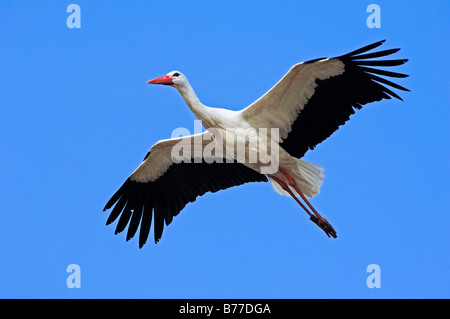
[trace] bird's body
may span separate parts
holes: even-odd
[[[176,88],[190,109],[206,129],[204,133],[159,141],[151,149],[142,163],[107,203],[105,210],[115,205],[106,223],[110,223],[121,215],[115,233],[123,231],[129,222],[127,240],[134,236],[140,223],[140,248],[145,244],[154,215],[155,243],[161,238],[164,224],[168,225],[187,203],[194,201],[197,196],[249,182],[262,182],[270,180],[273,187],[278,193],[293,197],[305,210],[313,221],[329,236],[336,237],[336,233],[329,223],[314,209],[307,199],[319,193],[323,180],[323,168],[299,159],[309,150],[329,136],[364,104],[392,96],[401,99],[381,83],[403,90],[407,89],[374,74],[395,77],[403,77],[407,75],[365,67],[370,66],[393,66],[403,64],[408,60],[365,60],[395,53],[398,49],[361,54],[380,45],[382,41],[336,58],[314,60],[297,64],[268,92],[249,106],[239,111],[209,107],[201,103],[185,76],[180,71],[173,71],[148,83],[169,85]],[[297,194],[303,199],[312,212],[298,199]]]

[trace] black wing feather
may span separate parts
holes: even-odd
[[[410,76],[405,74],[393,72],[383,70],[368,68],[363,67],[359,67],[359,70],[364,72],[377,74],[390,77],[403,78]]]
[[[375,43],[368,45],[356,50],[346,54],[341,57],[344,58],[352,57],[359,54],[364,53],[373,49],[383,44],[386,40],[382,40]]]
[[[139,189],[139,198],[137,202],[136,207],[133,211],[128,229],[126,240],[128,241],[129,239],[133,238],[137,230],[142,217],[143,207],[144,202],[143,199],[144,193],[143,195],[144,188]]]
[[[399,51],[400,49],[398,48],[396,49],[394,49],[384,50],[372,53],[365,54],[361,55],[353,56],[353,59],[356,60],[363,59],[376,58],[393,54]]]
[[[227,163],[224,159],[223,163],[214,162],[209,164],[204,161],[200,163],[186,163],[172,164],[164,174],[154,182],[141,183],[128,179],[111,198],[106,205],[104,210],[114,207],[108,219],[107,224],[111,223],[120,216],[116,229],[116,234],[122,232],[129,224],[126,240],[133,238],[137,231],[140,224],[139,239],[139,248],[143,247],[147,240],[153,219],[154,237],[155,243],[159,242],[164,229],[164,224],[169,225],[175,216],[184,208],[187,203],[195,201],[197,197],[209,192],[216,192],[220,190],[250,182],[267,182],[267,177],[237,162]]]
[[[372,53],[365,53],[383,44],[383,40],[354,51],[336,58],[341,60],[345,64],[344,72],[340,75],[323,80],[316,80],[317,86],[314,93],[294,122],[291,130],[286,139],[279,145],[291,155],[300,158],[308,151],[327,138],[342,125],[355,113],[355,109],[359,109],[365,104],[393,97],[402,100],[399,96],[386,86],[405,91],[410,91],[399,85],[373,74],[390,77],[401,78],[409,76],[404,74],[371,68],[366,66],[397,66],[405,63],[408,59],[386,60],[373,60],[369,61],[365,59],[388,56],[399,51],[399,49],[384,50]]]
[[[149,234],[152,221],[152,213],[154,205],[153,195],[152,191],[153,183],[148,183],[144,186],[146,195],[148,196],[144,198],[143,214],[141,223],[140,227],[139,238],[139,247],[143,247],[147,240]]]

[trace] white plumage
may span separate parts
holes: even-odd
[[[300,63],[293,66],[289,71],[276,85],[260,98],[245,109],[241,111],[241,117],[253,127],[279,127],[282,139],[286,139],[288,134],[292,129],[292,125],[297,117],[313,94],[317,85],[316,80],[325,80],[331,77],[339,75],[344,72],[344,63],[338,59],[325,59],[312,63]]]

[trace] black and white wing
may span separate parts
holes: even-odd
[[[265,128],[279,127],[281,140],[280,146],[293,156],[298,158],[303,157],[305,153],[327,138],[349,119],[350,115],[365,104],[393,97],[402,99],[388,87],[406,91],[407,89],[380,76],[399,78],[407,77],[408,75],[379,69],[371,67],[388,67],[397,66],[405,63],[408,59],[376,60],[371,59],[387,56],[399,51],[399,49],[385,50],[371,53],[367,52],[381,45],[385,41],[380,41],[344,55],[333,58],[324,58],[312,60],[294,65],[284,77],[271,89],[259,99],[249,106],[241,111],[242,118],[254,127]]]
[[[267,182],[267,177],[235,161],[231,162],[219,158],[205,157],[203,150],[211,141],[211,135],[207,131],[205,133],[159,141],[151,149],[141,164],[117,191],[106,204],[104,210],[110,209],[114,206],[107,221],[107,225],[113,222],[120,216],[116,229],[116,234],[121,232],[128,226],[126,240],[133,238],[139,228],[139,248],[145,244],[153,221],[155,243],[159,241],[163,233],[164,225],[169,225],[174,217],[184,208],[187,203],[195,201],[197,197],[209,192],[216,192],[220,190],[250,182]],[[172,154],[174,147],[178,148],[176,154]]]

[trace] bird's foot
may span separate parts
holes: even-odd
[[[322,217],[318,217],[314,215],[313,214],[310,218],[311,222],[312,221],[320,227],[326,234],[329,237],[337,238],[337,236],[336,232],[329,222],[325,219]]]

